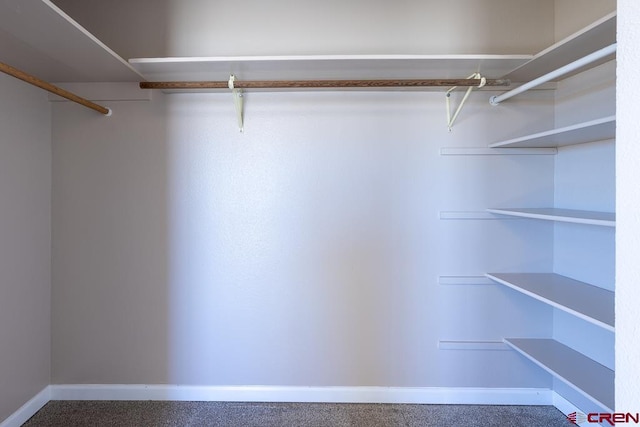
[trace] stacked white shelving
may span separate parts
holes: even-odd
[[[602,287],[553,273],[522,273],[487,273],[487,277],[495,282],[528,296],[610,332],[614,332],[614,293]],[[614,371],[592,359],[554,339],[528,338],[504,338],[505,343],[554,376],[595,403],[609,410],[614,410]],[[564,41],[544,51],[528,63],[508,74],[510,78],[531,80],[575,60],[577,52],[586,55],[615,42],[616,15],[611,14]],[[615,139],[615,116],[607,116],[596,119],[492,143],[488,147],[501,149],[518,148],[557,148]],[[575,224],[597,227],[615,227],[615,213],[566,209],[555,207],[531,207],[489,208],[488,212],[506,216]],[[602,61],[591,64],[592,68],[612,58],[606,58]],[[584,72],[585,68],[575,71]]]

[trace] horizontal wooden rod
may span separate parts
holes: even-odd
[[[105,115],[109,115],[111,110],[76,95],[59,87],[49,83],[4,63],[0,62],[0,71],[23,81],[52,93],[89,108]]]
[[[406,88],[429,87],[477,86],[481,83],[480,79],[402,79],[400,80],[278,80],[256,81],[234,81],[234,88],[243,89],[270,89],[303,88],[380,88],[387,87]],[[228,81],[210,81],[188,82],[171,81],[167,82],[140,82],[140,88],[145,89],[228,89]],[[509,86],[511,81],[502,79],[493,80],[487,79],[484,86]]]

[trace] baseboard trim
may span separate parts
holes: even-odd
[[[573,412],[584,412],[579,408],[577,407],[569,401],[567,400],[556,392],[552,392],[552,405],[555,407],[565,415],[568,415]]]
[[[552,402],[553,406],[560,410],[563,414],[567,415],[573,412],[579,411],[579,409],[570,402],[557,393],[552,391]]]
[[[50,386],[45,387],[45,388],[32,398],[6,419],[0,423],[0,427],[19,427],[28,420],[46,404],[50,401],[51,395],[51,390]]]
[[[298,387],[276,386],[196,386],[174,385],[116,385],[81,384],[77,385],[51,385],[51,400],[166,400],[189,401],[299,402],[366,403],[406,403],[429,404],[487,404],[551,405],[553,400],[552,391],[548,389],[528,388],[445,388],[395,387]]]
[[[574,412],[580,412],[585,413],[585,411],[579,408],[559,394],[554,391],[552,393],[552,405],[566,416]],[[589,426],[596,427],[604,427],[601,423],[589,423]]]

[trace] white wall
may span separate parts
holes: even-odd
[[[619,0],[618,35],[617,131],[616,152],[617,167],[616,174],[617,196],[616,283],[616,410],[636,412],[640,401],[640,349],[637,338],[640,334],[640,312],[635,304],[640,298],[639,284],[640,278],[640,265],[638,261],[638,249],[640,245],[640,198],[638,192],[638,182],[640,182],[640,169],[637,162],[640,157],[640,124],[638,120],[637,100],[640,95],[640,85],[635,75],[640,63],[640,3],[634,0]]]
[[[316,54],[534,54],[553,43],[554,29],[554,0],[450,0],[446,2],[411,0],[390,3],[385,0],[326,0],[278,1],[244,0],[233,2],[198,0],[141,0],[136,1],[118,0],[106,2],[98,0],[55,0],[56,4],[108,45],[125,58],[163,56],[287,55]]]
[[[500,136],[531,126],[529,117],[536,116],[538,125],[553,122],[552,94],[536,93],[537,101],[490,109],[488,92],[476,93],[451,134],[446,131],[443,94],[412,92],[264,92],[246,94],[245,134],[238,133],[230,94],[154,94],[153,102],[111,102],[115,115],[105,119],[62,102],[54,105],[54,227],[53,383],[162,383],[234,385],[546,387],[550,381],[512,351],[438,351],[438,340],[498,340],[507,335],[549,336],[552,324],[549,310],[526,299],[496,286],[438,286],[439,275],[480,275],[487,270],[549,269],[553,260],[541,250],[551,245],[552,227],[520,221],[441,221],[438,213],[444,210],[482,210],[491,205],[553,203],[552,156],[441,157],[440,147],[483,147]]]
[[[555,0],[555,40],[559,41],[581,29],[607,14],[616,10],[616,0]]]
[[[44,92],[5,75],[0,75],[0,211],[0,421],[6,418],[50,383],[50,292],[51,238],[50,229],[51,179],[50,108]]]
[[[167,182],[166,173],[168,166],[163,103],[122,102],[113,116],[108,118],[70,103],[54,104],[52,134],[55,141],[53,153],[53,203],[52,216],[54,247],[53,255],[52,336],[52,383],[96,382],[141,383],[161,381],[167,364],[168,340],[168,288]]]

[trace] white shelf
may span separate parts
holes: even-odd
[[[498,142],[489,145],[490,148],[554,148],[591,142],[611,139],[615,138],[616,119],[614,115],[606,117],[555,129]]]
[[[551,221],[567,222],[571,223],[593,225],[615,227],[615,213],[587,211],[555,208],[528,208],[524,209],[512,208],[497,208],[495,209],[487,209],[488,212],[504,215]]]
[[[590,359],[578,352],[552,339],[526,339],[508,338],[503,341],[517,351],[594,402],[603,406],[612,413],[614,406],[614,371]]]
[[[44,80],[52,82],[130,82],[139,81],[143,78],[125,61],[48,0],[0,1],[0,61],[22,70]]]
[[[604,289],[560,275],[551,273],[489,273],[485,275],[494,281],[580,318],[610,331],[614,332],[614,293]]]
[[[477,71],[487,78],[494,78],[500,76],[531,59],[532,55],[321,55],[317,56],[264,56],[242,57],[196,57],[164,58],[135,58],[129,60],[130,64],[149,81],[226,81],[232,73],[240,80],[304,80],[327,79],[410,79],[465,78]]]
[[[503,76],[515,82],[527,82],[548,73],[604,47],[608,46],[616,42],[616,13],[614,12],[599,20],[539,53],[526,63]],[[560,78],[565,78],[601,64],[613,59],[616,55],[611,55],[573,72]]]
[[[485,156],[508,155],[556,155],[558,151],[556,148],[492,148],[473,147],[469,148],[453,147],[444,147],[440,149],[440,155],[445,156]]]

